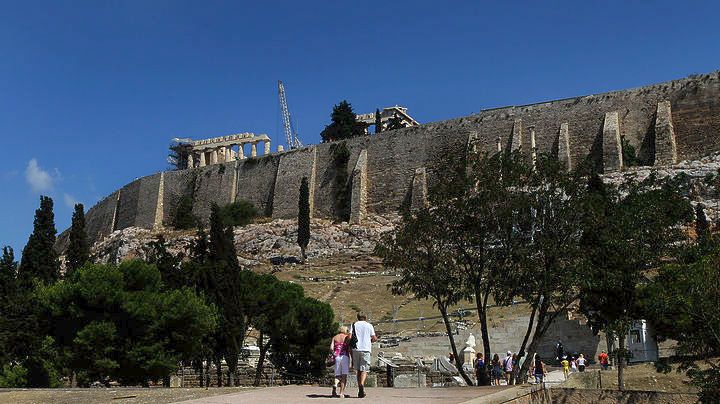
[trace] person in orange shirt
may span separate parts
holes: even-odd
[[[608,357],[607,353],[603,350],[598,356],[598,358],[601,368],[601,370],[607,370],[608,364]]]

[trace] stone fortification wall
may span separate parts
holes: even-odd
[[[395,211],[404,204],[421,203],[424,199],[423,191],[434,181],[436,167],[450,157],[466,151],[469,146],[476,150],[494,152],[499,147],[506,150],[519,148],[529,154],[533,141],[538,152],[551,152],[574,167],[588,157],[606,172],[618,171],[622,166],[621,137],[636,148],[638,157],[648,165],[673,164],[678,160],[695,159],[720,149],[720,72],[713,73],[632,89],[533,104],[486,110],[479,114],[336,142],[323,144],[231,162],[154,175],[137,180],[119,190],[119,197],[111,195],[87,212],[88,232],[93,241],[116,230],[132,226],[147,227],[170,225],[179,199],[184,195],[192,195],[194,204],[193,212],[207,224],[212,201],[221,205],[240,199],[250,200],[266,215],[275,218],[296,218],[299,188],[302,177],[310,179],[311,212],[314,217],[338,217],[338,200],[343,198],[351,210],[350,221],[362,221],[366,214],[382,214]],[[343,166],[338,166],[336,155],[342,144],[349,154]],[[340,181],[336,178],[341,172],[347,178]]]
[[[237,179],[235,200],[246,200],[251,202],[259,209],[257,210],[266,216],[272,216],[273,208],[273,199],[275,186],[280,158],[281,155],[276,154],[254,159],[249,159],[237,162]]]
[[[300,185],[303,177],[307,177],[310,185],[310,209],[311,215],[313,215],[315,174],[316,164],[317,146],[307,146],[293,151],[282,153],[280,156],[274,188],[272,215],[273,218],[286,218],[297,217],[299,192]]]

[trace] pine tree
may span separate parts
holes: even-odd
[[[301,182],[299,194],[298,227],[298,245],[300,246],[303,260],[303,262],[306,258],[306,249],[308,245],[310,237],[310,218],[309,195],[309,186],[307,177],[303,177]]]
[[[52,282],[58,279],[60,274],[58,256],[54,249],[54,245],[56,238],[56,231],[54,223],[53,202],[51,198],[46,196],[40,196],[40,208],[36,210],[34,222],[34,229],[26,245],[23,250],[21,263],[19,269],[19,278],[22,287],[31,287],[33,279],[38,279],[47,283]]]
[[[382,121],[381,113],[379,109],[376,109],[375,118],[375,132],[376,134],[381,133],[383,128]]]
[[[334,106],[331,116],[332,123],[325,128],[321,133],[322,141],[335,141],[364,135],[368,125],[362,122],[357,122],[355,113],[353,111],[351,104],[345,100]]]
[[[87,235],[85,231],[85,226],[84,209],[82,204],[76,204],[72,219],[72,223],[69,236],[69,243],[66,255],[67,259],[66,268],[66,276],[70,276],[75,270],[85,264],[90,259],[90,249],[88,243]]]
[[[402,119],[395,113],[393,117],[389,121],[387,130],[393,130],[400,129],[405,127],[405,124],[402,123]]]

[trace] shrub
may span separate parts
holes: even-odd
[[[251,202],[245,200],[241,200],[223,206],[219,212],[221,220],[224,226],[243,226],[249,224],[254,218],[258,216],[258,211]]]

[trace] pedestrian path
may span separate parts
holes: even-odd
[[[510,389],[515,386],[485,386],[481,387],[414,388],[366,388],[367,397],[361,401],[357,396],[357,389],[353,388],[348,391],[352,396],[339,402],[350,400],[357,402],[399,404],[410,403],[457,404]],[[309,403],[338,402],[339,398],[330,397],[330,388],[326,387],[290,385],[292,386],[271,387],[209,397],[181,402],[185,404],[228,404],[251,403],[256,404],[301,403]]]

